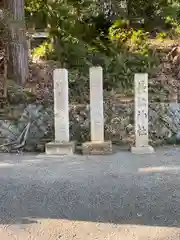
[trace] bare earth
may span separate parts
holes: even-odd
[[[154,155],[139,156],[133,155],[129,152],[122,152],[116,153],[111,156],[102,156],[86,157],[82,156],[66,157],[52,157],[29,155],[0,155],[0,239],[5,240],[109,240],[180,240],[180,149],[174,149],[172,151],[165,149],[158,150]]]

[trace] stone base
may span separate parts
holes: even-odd
[[[102,155],[111,154],[112,152],[112,142],[110,141],[107,141],[103,142],[86,142],[82,144],[82,153],[85,155]]]
[[[147,146],[135,147],[131,147],[131,152],[134,154],[151,154],[155,152],[153,147],[149,145]]]
[[[75,142],[49,142],[51,143],[47,143],[45,147],[45,153],[48,155],[73,155],[75,152]]]

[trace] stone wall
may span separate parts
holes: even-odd
[[[179,138],[180,134],[180,104],[155,103],[151,103],[149,106],[149,139],[151,144],[156,145],[168,142],[174,138],[174,141]],[[110,102],[106,102],[105,107],[105,114],[104,118],[105,122],[105,136],[106,140],[112,140],[113,143],[123,145],[130,145],[134,144],[135,139],[134,126],[134,103],[124,103],[115,104]],[[70,113],[71,119],[71,135],[74,139],[78,136],[81,141],[85,141],[90,139],[89,132],[89,128],[90,124],[89,119],[89,111],[88,107],[82,106],[77,106],[72,109]],[[74,116],[76,120],[75,122]]]
[[[30,151],[34,151],[40,148],[42,150],[45,142],[48,142],[54,139],[53,113],[53,107],[43,107],[43,105],[30,104],[27,106],[16,108],[14,115],[17,118],[6,120],[0,120],[0,144],[17,140],[29,122],[30,126],[26,141],[26,150]],[[173,143],[177,142],[180,137],[180,104],[151,103],[149,106],[149,133],[150,143],[153,145],[157,145],[168,142]],[[134,130],[134,103],[114,103],[106,99],[104,106],[104,110],[105,114],[104,118],[105,122],[105,137],[107,140],[111,139],[113,143],[128,146],[133,144],[135,139]],[[90,139],[89,105],[72,105],[70,108],[70,129],[71,139],[78,141],[80,143]],[[20,141],[22,142],[24,138],[22,136]]]

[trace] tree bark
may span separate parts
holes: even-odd
[[[24,85],[29,76],[28,63],[28,46],[26,36],[25,18],[24,13],[24,0],[5,0],[5,6],[8,11],[10,20],[9,20],[10,42],[9,51],[10,49],[10,60],[12,57],[13,68],[12,68],[14,79],[15,77],[16,82],[22,85]]]

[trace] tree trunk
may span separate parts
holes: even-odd
[[[22,85],[25,84],[26,80],[27,80],[29,75],[28,66],[28,46],[26,36],[25,18],[24,13],[24,0],[5,0],[5,5],[8,11],[10,18],[9,22],[10,38],[10,44],[9,48],[10,52],[10,61],[12,57],[13,68],[12,66],[13,75],[15,78],[16,82]]]

